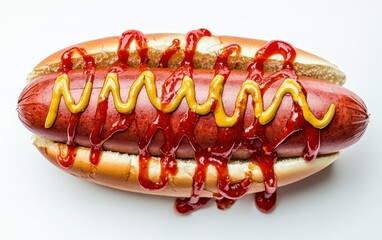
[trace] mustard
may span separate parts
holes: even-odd
[[[167,105],[162,105],[162,100],[158,97],[154,72],[147,70],[139,75],[130,88],[126,102],[121,100],[119,79],[117,73],[110,73],[107,75],[100,93],[98,97],[98,102],[106,100],[111,92],[116,109],[119,113],[128,114],[134,110],[136,105],[138,96],[144,85],[150,102],[156,109],[165,113],[170,113],[176,110],[183,100],[185,98],[189,108],[201,116],[213,112],[216,124],[220,127],[231,127],[235,125],[242,114],[244,114],[247,104],[248,96],[251,96],[253,103],[255,117],[259,120],[260,124],[265,125],[273,120],[282,101],[285,95],[290,94],[294,102],[298,104],[302,110],[304,119],[316,128],[322,129],[328,125],[334,116],[335,112],[335,105],[331,104],[322,119],[317,119],[310,109],[301,87],[297,81],[292,79],[285,79],[276,92],[274,98],[268,108],[264,110],[263,105],[263,101],[259,85],[254,80],[248,80],[244,81],[236,98],[234,110],[232,116],[228,116],[225,111],[222,98],[225,78],[221,75],[216,75],[212,80],[209,87],[209,91],[207,99],[204,103],[200,104],[196,101],[196,96],[194,82],[192,78],[188,76],[183,77],[181,86],[172,100]],[[45,129],[52,126],[57,116],[58,107],[62,96],[67,107],[71,113],[77,113],[85,110],[89,103],[92,90],[92,82],[87,82],[83,91],[80,99],[76,105],[70,92],[70,82],[67,74],[63,74],[58,76],[55,82],[48,114],[45,123]]]

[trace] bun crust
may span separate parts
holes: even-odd
[[[210,37],[204,37],[199,41],[194,58],[194,64],[196,68],[212,69],[216,58],[216,53],[224,46],[235,43],[241,46],[242,51],[240,56],[234,56],[230,57],[228,62],[231,69],[245,70],[252,61],[258,49],[265,45],[267,41],[244,38],[225,36],[212,36]],[[329,81],[340,85],[344,84],[346,78],[345,74],[334,65],[323,59],[310,53],[297,49],[297,56],[294,62],[294,68],[297,75]],[[180,39],[180,50],[169,60],[169,67],[174,68],[179,66],[184,54],[186,39],[184,34],[170,34],[162,33],[160,34],[147,34],[148,52],[148,56],[149,60],[147,64],[150,67],[158,67],[159,61],[165,50],[171,45],[174,38]],[[117,60],[117,50],[119,43],[119,37],[109,37],[85,42],[75,45],[85,48],[89,54],[93,56],[98,67],[108,67]],[[63,49],[51,55],[38,64],[28,77],[29,81],[46,74],[56,72],[60,66],[60,58],[65,49]],[[275,72],[282,68],[283,59],[281,55],[273,55],[264,65],[264,72]],[[140,60],[137,52],[135,49],[135,42],[132,43],[130,50],[129,64],[132,66],[137,66]],[[78,69],[82,68],[84,64],[81,58],[73,56],[73,69]]]
[[[149,191],[145,190],[139,185],[138,180],[139,167],[137,155],[124,154],[108,151],[104,151],[97,166],[92,165],[89,160],[90,148],[79,147],[73,165],[69,168],[64,168],[58,164],[57,157],[57,152],[59,148],[66,148],[66,144],[56,143],[38,136],[34,134],[33,143],[44,156],[56,166],[73,175],[101,185],[123,190],[148,194],[155,194],[164,196],[183,197],[189,197],[191,194],[194,172],[196,165],[195,160],[177,159],[178,167],[178,172],[175,176],[170,177],[166,188],[160,191]],[[278,181],[278,186],[283,186],[295,182],[311,175],[321,170],[329,165],[339,157],[339,152],[328,155],[319,156],[313,161],[307,161],[302,158],[289,158],[279,159],[274,166],[275,173]],[[248,161],[231,160],[228,167],[231,181],[234,182],[240,181],[246,174],[252,177],[252,183],[248,193],[264,191],[264,180],[262,172],[258,166]],[[215,168],[209,165],[205,188],[201,194],[201,197],[213,197],[213,193],[217,193],[217,176]],[[151,163],[150,170],[150,177],[153,182],[158,178],[160,171],[159,160],[153,156]]]

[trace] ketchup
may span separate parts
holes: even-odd
[[[68,74],[69,71],[72,70],[73,65],[71,59],[74,52],[78,52],[84,60],[85,64],[84,69],[84,73],[86,76],[85,83],[89,82],[93,83],[94,79],[95,69],[96,65],[93,57],[87,54],[86,50],[82,48],[76,47],[72,47],[64,52],[61,57],[61,66],[58,72],[62,74]],[[58,163],[62,166],[66,168],[71,166],[74,162],[74,158],[76,154],[77,150],[75,143],[75,135],[77,126],[81,116],[83,112],[78,112],[80,113],[75,113],[71,115],[68,125],[67,130],[67,135],[68,139],[66,144],[68,146],[66,155],[63,153],[63,149],[59,148],[57,155]]]
[[[164,68],[168,66],[168,63],[170,59],[180,48],[180,40],[178,39],[174,39],[171,46],[165,50],[165,51],[161,58],[159,63],[159,67]]]
[[[147,130],[145,137],[139,140],[139,173],[138,180],[141,187],[147,190],[163,190],[167,185],[169,177],[177,174],[177,164],[175,153],[181,141],[186,138],[194,149],[196,166],[193,181],[192,195],[188,198],[180,198],[175,201],[175,208],[179,213],[187,214],[200,208],[208,203],[211,198],[200,197],[205,188],[207,169],[211,165],[217,169],[217,187],[218,191],[214,196],[218,208],[223,210],[232,206],[235,200],[246,194],[251,186],[251,180],[249,175],[239,182],[231,182],[228,166],[235,150],[241,147],[250,152],[252,163],[260,167],[264,177],[264,192],[255,193],[255,203],[262,212],[269,212],[274,208],[276,200],[277,179],[273,167],[278,158],[276,149],[283,141],[296,132],[302,131],[305,137],[306,145],[304,152],[304,159],[313,160],[317,155],[320,144],[320,130],[310,125],[304,118],[301,107],[294,101],[287,124],[283,131],[273,139],[269,139],[266,135],[265,130],[266,125],[261,124],[255,116],[251,125],[244,127],[244,115],[240,115],[236,124],[231,127],[218,127],[216,144],[206,149],[201,147],[196,140],[193,130],[200,117],[197,113],[190,109],[185,113],[179,124],[183,127],[180,132],[174,133],[170,123],[172,113],[167,113],[157,110],[157,116]],[[248,74],[247,79],[258,83],[262,95],[277,80],[289,78],[299,81],[293,66],[296,55],[295,49],[286,42],[278,41],[272,41],[257,51],[253,62],[247,67]],[[135,113],[124,114],[120,113],[119,119],[107,132],[103,129],[107,116],[108,98],[98,101],[95,117],[94,128],[90,135],[91,148],[90,161],[93,165],[97,165],[101,156],[103,143],[117,132],[127,130],[135,117]],[[187,76],[193,78],[193,60],[198,43],[202,37],[211,36],[210,32],[204,28],[187,33],[186,40],[185,55],[181,64],[162,85],[161,109],[165,108],[175,97],[177,83]],[[146,66],[148,49],[145,34],[135,30],[131,30],[123,33],[120,39],[117,52],[118,60],[110,67],[109,72],[119,73],[128,69],[130,46],[135,39],[136,50],[141,59],[138,67],[142,72],[150,69]],[[68,152],[64,155],[60,149],[57,157],[60,164],[65,167],[70,167],[73,163],[73,159],[76,153],[75,138],[76,128],[82,113],[73,113],[68,126]],[[161,131],[165,139],[164,144],[160,147],[161,155],[159,161],[161,168],[158,181],[152,181],[149,177],[149,170],[152,157],[148,150],[152,138],[157,131]],[[95,60],[80,48],[72,48],[65,52],[62,57],[61,73],[67,73],[72,69],[71,56],[74,51],[79,52],[85,62],[85,69],[86,81],[94,81]],[[217,59],[214,66],[215,74],[223,76],[225,80],[229,77],[231,70],[228,65],[228,57],[233,56],[239,56],[242,48],[236,44],[231,44],[221,49],[217,54]],[[268,76],[264,76],[264,62],[275,54],[281,54],[284,59],[282,69]],[[174,39],[171,46],[165,51],[159,62],[159,67],[167,67],[171,58],[180,48],[180,39]],[[305,95],[307,94],[299,82]],[[213,106],[211,112],[215,111]]]

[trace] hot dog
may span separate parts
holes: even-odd
[[[276,200],[276,188],[304,178],[326,167],[338,157],[339,151],[357,142],[365,131],[368,121],[367,109],[363,101],[351,91],[341,87],[346,77],[337,67],[318,57],[294,48],[290,44],[280,41],[267,42],[233,37],[213,36],[208,30],[198,29],[185,35],[173,34],[146,35],[136,30],[125,31],[119,39],[114,37],[86,42],[63,50],[51,55],[40,63],[29,76],[30,82],[20,95],[17,107],[20,119],[29,130],[35,134],[34,143],[43,155],[60,168],[72,174],[103,185],[125,190],[178,197],[175,204],[178,212],[189,213],[206,204],[210,198],[215,198],[219,209],[229,208],[235,200],[246,194],[257,192],[255,199],[260,210],[267,211],[272,209]]]

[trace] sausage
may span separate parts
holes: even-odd
[[[332,83],[310,78],[300,77],[299,81],[302,83],[307,93],[307,100],[312,111],[318,118],[322,117],[332,103],[336,106],[336,113],[330,124],[321,131],[321,144],[319,154],[327,154],[339,151],[357,142],[363,134],[367,125],[368,116],[366,107],[363,101],[351,91]],[[21,94],[18,103],[18,110],[19,116],[24,125],[34,133],[57,142],[65,143],[67,139],[67,127],[71,114],[65,105],[64,100],[60,102],[59,114],[52,128],[45,128],[44,125],[52,96],[53,84],[59,74],[50,74],[41,77],[30,83]],[[134,154],[138,154],[138,142],[147,132],[148,127],[154,120],[158,112],[151,104],[144,90],[141,90],[135,110],[135,117],[129,128],[125,131],[114,134],[104,145],[104,150]],[[75,140],[78,145],[90,147],[89,137],[93,127],[98,96],[107,74],[107,69],[97,69],[95,76],[94,85],[89,105],[82,115],[77,128],[77,134]],[[194,132],[198,143],[204,148],[212,147],[216,141],[218,128],[211,113],[200,118],[195,127]],[[224,90],[223,97],[225,109],[228,115],[232,114],[236,97],[243,82],[247,75],[247,71],[232,71],[227,80]],[[283,100],[275,118],[266,128],[266,135],[268,139],[273,139],[286,126],[292,104],[291,98],[287,96]],[[305,141],[300,131],[284,141],[277,149],[277,156],[282,157],[300,157],[305,146]],[[193,73],[198,101],[202,102],[207,98],[210,82],[214,75],[214,70],[195,69]],[[138,68],[129,68],[119,75],[121,86],[121,96],[127,97],[130,85],[139,76],[140,72]],[[84,76],[81,70],[70,72],[71,88],[71,93],[76,101],[80,98],[84,85]],[[179,132],[181,127],[178,123],[189,108],[184,100],[177,110],[171,114],[171,125],[175,133]],[[120,114],[115,110],[113,98],[109,96],[107,118],[104,131],[111,127],[117,120]],[[176,157],[181,158],[194,158],[194,151],[188,141],[184,139],[177,150]],[[159,149],[165,140],[162,133],[158,131],[153,138],[150,145],[150,152],[156,156],[160,155]],[[174,69],[152,69],[156,77],[157,86],[162,86],[163,82],[170,76]],[[269,106],[277,89],[281,84],[281,80],[271,86],[264,94],[265,108]],[[247,127],[254,121],[253,110],[248,101],[244,123]],[[249,155],[245,149],[237,149],[233,154],[234,159],[248,159]]]

